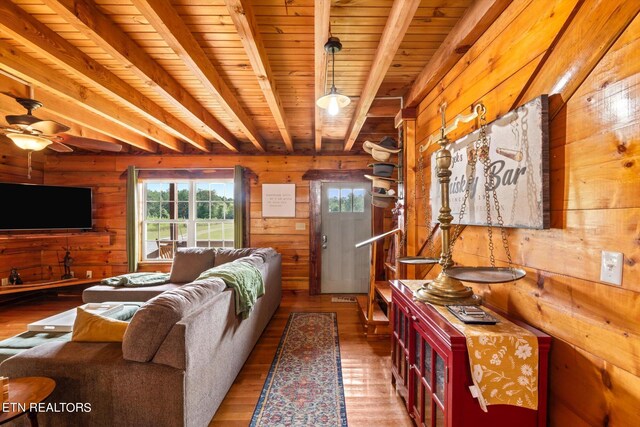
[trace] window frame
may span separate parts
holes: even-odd
[[[211,195],[208,201],[210,206],[216,203],[225,203],[224,216],[226,217],[227,213],[234,210],[235,198],[235,183],[233,178],[219,178],[215,179],[203,178],[188,179],[184,178],[148,178],[138,181],[138,191],[140,195],[138,219],[140,230],[138,237],[138,246],[140,253],[140,260],[144,263],[159,263],[172,261],[173,257],[161,257],[159,239],[150,239],[147,233],[149,224],[177,224],[176,230],[183,224],[186,225],[186,239],[182,239],[178,236],[179,231],[170,230],[170,235],[167,241],[172,243],[172,255],[181,241],[188,247],[200,246],[197,237],[198,224],[208,224],[208,238],[212,226],[220,224],[222,233],[222,239],[219,246],[234,247],[235,236],[232,230],[227,237],[225,233],[225,224],[226,218],[221,219],[212,218],[209,210],[209,219],[197,219],[197,190],[198,184],[206,183],[210,186],[215,183],[224,185],[222,197],[231,199],[230,203],[226,201],[220,202],[211,200]],[[169,184],[169,218],[151,220],[147,220],[148,192],[148,183],[160,183]],[[180,184],[187,184],[189,192],[188,209],[189,214],[187,219],[178,218],[180,201],[178,197],[178,193]],[[146,248],[154,241],[158,242],[157,257],[148,259],[148,253],[154,253]],[[236,219],[235,215],[231,220],[234,228]],[[208,243],[209,247],[213,247],[210,240],[202,240]],[[159,203],[166,203],[162,199]]]

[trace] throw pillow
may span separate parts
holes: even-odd
[[[197,278],[202,272],[214,266],[215,248],[199,248],[193,247],[191,248],[180,248],[176,251],[173,262],[169,279],[173,283],[186,283],[191,282]]]
[[[73,328],[72,337],[72,341],[81,342],[122,342],[124,334],[129,323],[124,321],[112,319],[88,312],[79,306]]]

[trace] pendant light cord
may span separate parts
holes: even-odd
[[[335,51],[336,50],[332,49],[332,83],[331,92],[335,91]]]

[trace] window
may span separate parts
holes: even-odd
[[[328,188],[328,208],[330,213],[336,213],[340,212],[345,213],[360,213],[364,212],[365,189],[361,188]]]
[[[142,183],[142,241],[143,260],[172,259],[176,248],[189,246],[208,247],[234,247],[234,185],[232,180],[182,180],[178,181],[156,180],[147,180]]]

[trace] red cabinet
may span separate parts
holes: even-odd
[[[418,426],[433,427],[492,426],[544,427],[546,423],[548,355],[551,337],[527,325],[515,322],[538,336],[539,358],[539,382],[538,409],[534,410],[508,405],[491,405],[485,413],[469,390],[472,383],[465,337],[434,309],[428,305],[412,300],[413,292],[399,281],[392,281],[392,379],[397,391],[405,400],[408,412]]]

